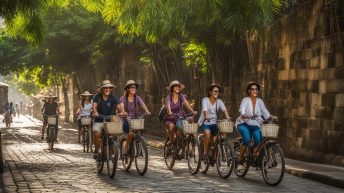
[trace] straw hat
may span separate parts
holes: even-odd
[[[126,88],[132,85],[133,85],[137,86],[135,87],[138,88],[140,84],[135,82],[134,80],[128,80],[126,83],[125,88],[124,86],[124,90],[128,89]]]
[[[261,88],[261,85],[259,83],[255,82],[249,82],[246,87],[246,93],[249,94],[249,92],[248,92],[252,85],[256,85],[259,92]]]
[[[56,97],[53,93],[49,93],[49,95],[46,95],[45,98],[55,98],[56,100],[57,96]]]
[[[180,88],[182,91],[185,87],[186,86],[182,84],[177,80],[172,81],[169,86],[170,87],[166,87],[169,91],[172,87],[176,85],[180,85]]]
[[[207,92],[212,91],[214,87],[217,87],[218,88],[220,93],[224,92],[223,91],[222,87],[220,85],[213,83],[207,87]]]
[[[111,83],[109,80],[105,80],[101,82],[100,88],[109,87],[114,87],[112,88],[117,87],[112,84]]]
[[[85,92],[80,95],[83,96],[91,96],[94,95],[89,92],[90,91],[85,91]]]

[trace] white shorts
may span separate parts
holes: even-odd
[[[94,133],[95,132],[103,133],[105,124],[102,122],[94,122],[93,125],[92,129]]]

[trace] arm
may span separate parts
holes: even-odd
[[[228,112],[225,106],[225,105],[221,99],[219,103],[220,103],[220,108],[223,112],[225,115],[226,119],[230,119]]]
[[[241,102],[239,110],[240,114],[240,118],[244,118],[245,119],[250,117],[250,116],[245,114],[246,112],[246,101],[244,97]]]
[[[93,108],[94,116],[97,117],[99,116],[99,114],[97,110],[98,108],[98,103],[97,102],[93,102]]]
[[[149,110],[141,98],[142,97],[137,96],[138,103],[143,110],[144,110],[146,114],[150,115],[151,114]]]
[[[182,101],[184,106],[190,111],[188,112],[190,112],[195,115],[197,114],[197,111],[194,111],[194,110],[191,106],[187,99],[186,99],[185,95],[180,95]]]
[[[202,101],[202,112],[204,115],[204,119],[207,120],[209,119],[208,108],[207,107],[208,105],[207,98],[203,98]]]
[[[76,114],[79,114],[82,108],[82,105],[81,100],[78,105],[78,107],[76,111]]]
[[[260,101],[260,105],[263,117],[266,119],[277,119],[277,117],[271,115],[267,109],[263,101],[261,99]]]
[[[171,101],[170,100],[171,98],[169,94],[168,96],[166,96],[165,100],[165,104],[167,112],[167,114],[171,116],[172,114],[170,103]]]

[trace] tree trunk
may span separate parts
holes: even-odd
[[[69,122],[70,112],[69,100],[68,95],[68,80],[65,79],[67,78],[62,75],[60,75],[60,79],[62,86],[62,90],[64,98],[65,112],[65,121],[68,122]]]

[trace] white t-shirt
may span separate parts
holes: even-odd
[[[244,115],[245,114],[251,116],[255,115],[258,116],[254,119],[242,119],[241,116],[236,120],[235,127],[236,125],[247,122],[246,123],[251,126],[258,126],[260,127],[263,121],[262,116],[266,119],[270,117],[270,113],[269,112],[265,106],[264,102],[259,98],[258,97],[256,101],[255,112],[253,112],[253,105],[251,100],[250,97],[244,97],[240,105],[240,110],[239,108],[240,115]]]
[[[198,122],[199,125],[205,124],[206,125],[211,125],[216,124],[217,118],[217,111],[222,110],[222,111],[226,111],[226,108],[222,100],[221,99],[217,99],[215,103],[213,104],[210,103],[210,101],[209,97],[204,97],[202,100],[202,111],[199,119]],[[204,112],[207,111],[208,113],[208,118],[211,120],[207,121],[204,121]]]

